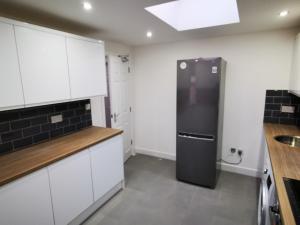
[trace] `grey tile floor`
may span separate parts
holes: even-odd
[[[83,225],[257,225],[257,213],[258,181],[254,178],[225,172],[221,172],[216,189],[212,190],[192,185],[177,181],[175,177],[175,162],[167,160],[163,160],[143,155],[138,155],[129,159],[125,165],[126,188],[115,196],[86,221]]]

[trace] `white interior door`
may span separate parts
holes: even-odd
[[[113,128],[122,129],[124,132],[123,136],[124,144],[124,162],[128,159],[132,152],[132,130],[131,111],[131,93],[130,89],[132,81],[131,76],[129,69],[129,62],[122,62],[121,58],[116,56],[108,56],[108,66],[110,86],[111,115],[111,124]]]

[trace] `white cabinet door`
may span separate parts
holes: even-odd
[[[292,62],[291,76],[290,83],[290,91],[299,96],[300,96],[300,34],[298,34],[295,42],[294,49],[293,57]]]
[[[39,171],[29,175],[14,182],[8,184],[0,188],[0,225],[54,225],[53,216],[49,184],[49,179],[47,169],[43,169]]]
[[[80,98],[96,96],[101,95],[106,95],[107,93],[105,66],[105,62],[104,47],[103,43],[98,42],[94,42],[72,38],[67,37],[67,46],[69,69],[70,78],[71,94],[72,98]]]
[[[53,208],[54,211],[55,225],[66,225],[86,209],[93,203],[93,195],[91,173],[90,160],[89,151],[84,151],[69,157],[48,167],[49,171],[51,192],[52,196]]]
[[[46,32],[23,27],[15,26],[16,39],[19,57],[20,66],[25,98],[25,104],[32,104],[56,101],[64,100],[70,98],[70,92],[68,72],[65,37]]]
[[[93,181],[94,199],[95,201],[102,197],[105,194],[116,185],[124,179],[123,154],[123,145],[122,134],[111,139],[97,145],[90,147],[91,161],[92,173]]]
[[[20,106],[24,105],[23,93],[21,80],[18,61],[17,52],[14,33],[13,26],[5,23],[0,23],[0,108],[10,107],[15,106]]]

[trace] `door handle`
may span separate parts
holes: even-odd
[[[114,121],[116,124],[117,120],[117,116],[116,113],[113,114]]]
[[[117,114],[115,113],[114,112],[113,117],[115,124],[117,122],[117,118],[120,114],[121,113]]]
[[[216,138],[212,135],[205,135],[197,134],[181,133],[181,131],[178,135],[179,137],[191,139],[206,141],[213,142],[215,139]]]

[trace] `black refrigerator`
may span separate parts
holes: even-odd
[[[223,128],[223,119],[225,87],[225,71],[226,63],[221,57],[216,58],[202,58],[182,60],[177,60],[177,117],[176,148],[176,176],[178,180],[212,188],[215,187],[217,179],[217,171],[220,164],[217,163],[221,157],[222,132]]]

